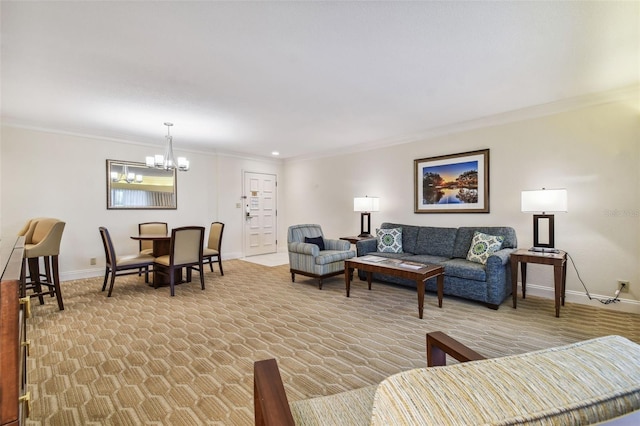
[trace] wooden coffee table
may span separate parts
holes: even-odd
[[[419,319],[423,318],[424,299],[425,289],[425,281],[430,278],[437,277],[437,287],[438,305],[441,309],[442,304],[444,281],[444,267],[437,265],[427,265],[410,262],[403,262],[397,259],[391,259],[370,255],[345,260],[345,272],[346,296],[350,297],[350,289],[351,279],[355,268],[366,273],[369,291],[371,290],[372,274],[375,272],[387,275],[415,280],[416,284],[418,296],[418,301]]]

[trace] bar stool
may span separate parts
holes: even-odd
[[[40,218],[32,220],[28,230],[25,235],[25,248],[24,252],[25,270],[28,266],[29,276],[24,281],[23,296],[27,296],[27,289],[34,292],[28,296],[39,298],[40,304],[44,304],[44,295],[56,296],[59,309],[64,309],[59,279],[58,257],[62,235],[66,223],[54,218]],[[46,274],[40,274],[40,260],[43,257]],[[42,290],[43,285],[47,290]]]

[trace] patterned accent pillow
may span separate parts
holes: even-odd
[[[494,236],[475,231],[467,256],[467,260],[482,264],[484,265],[492,254],[500,249],[504,240],[504,236]]]
[[[392,228],[388,229],[377,229],[377,252],[401,253],[403,252],[402,247],[402,228]]]

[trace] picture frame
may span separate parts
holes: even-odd
[[[418,159],[414,160],[414,213],[489,213],[489,149]]]
[[[144,163],[107,159],[106,164],[106,196],[108,210],[132,210],[141,209],[156,210],[177,209],[177,178],[175,169],[169,170],[150,168]]]

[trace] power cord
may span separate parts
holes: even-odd
[[[575,263],[569,253],[567,253],[567,256],[570,260],[576,272],[578,278],[585,290],[586,294],[590,300],[597,300],[604,304],[609,304],[619,302],[620,300],[618,297],[621,291],[625,287],[626,283],[621,283],[621,287],[614,292],[614,297],[606,299],[593,298],[590,294],[586,286],[579,273]]]

